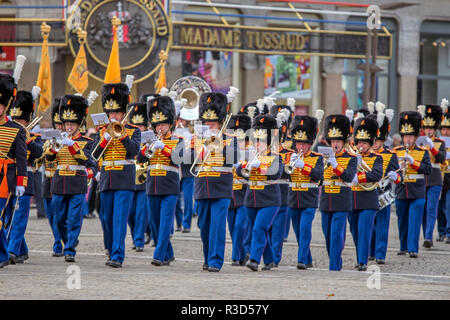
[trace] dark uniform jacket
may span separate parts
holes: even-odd
[[[335,155],[338,165],[335,170],[330,164],[324,170],[324,177],[322,191],[320,198],[320,203],[319,207],[321,211],[329,212],[352,211],[352,204],[351,183],[357,171],[357,158],[348,153],[345,149],[339,153]]]
[[[429,150],[429,155],[431,163],[432,169],[431,173],[429,175],[425,175],[425,183],[426,187],[435,186],[442,186],[443,182],[441,168],[441,164],[445,163],[446,159],[446,152],[445,141],[436,137],[433,137],[434,146],[433,149]],[[428,147],[424,148],[428,150]]]
[[[271,153],[270,151],[266,154],[258,158],[261,163],[259,169],[251,168],[250,175],[247,179],[248,181],[248,186],[245,197],[244,204],[246,207],[255,208],[261,208],[273,206],[281,206],[281,194],[279,185],[277,181],[281,176],[284,167],[283,165],[281,156],[277,153]],[[245,161],[237,167],[236,172],[238,177],[243,177],[242,173],[242,169],[247,167],[248,162]]]
[[[414,161],[413,165],[408,164],[404,176],[402,173],[402,182],[396,186],[396,199],[401,199],[399,200],[425,198],[426,196],[426,191],[424,175],[430,174],[432,169],[428,151],[423,148],[414,145],[414,147],[409,149],[408,154],[413,157]],[[403,162],[402,158],[405,154],[405,146],[401,146],[394,149],[398,157],[399,165]]]
[[[379,206],[378,196],[378,192],[377,188],[371,191],[365,191],[359,184],[369,183],[373,183],[377,182],[382,179],[383,173],[383,157],[372,152],[362,156],[362,159],[367,165],[371,170],[367,172],[361,172],[357,174],[358,178],[358,185],[352,187],[352,210],[378,210]]]
[[[0,197],[7,198],[10,193],[15,194],[15,189],[17,185],[26,187],[28,185],[27,170],[27,156],[26,133],[25,129],[20,125],[11,120],[9,117],[3,117],[0,121],[0,180],[2,183],[0,190],[6,194],[0,194]],[[5,174],[6,172],[6,179],[4,182]]]
[[[322,154],[310,151],[303,157],[304,165],[303,169],[295,168],[293,172],[290,176],[290,181],[288,195],[288,206],[291,208],[297,208],[301,209],[308,208],[317,208],[319,199],[319,184],[322,179],[323,181],[324,166]],[[285,165],[289,164],[292,153],[286,158]]]
[[[27,142],[27,168],[28,184],[25,190],[24,194],[29,195],[34,195],[34,174],[35,160],[41,157],[43,153],[43,140],[39,134],[31,133],[28,141]]]
[[[105,148],[105,150],[102,156],[99,187],[99,192],[110,190],[130,190],[134,191],[136,186],[135,181],[136,170],[135,165],[135,157],[139,152],[141,140],[141,133],[138,127],[130,124],[126,123],[125,128],[127,134],[121,139],[112,138],[108,145],[106,140],[103,136],[106,130],[107,125],[100,127],[94,140],[94,147],[101,143],[92,155],[97,158]]]
[[[147,148],[146,146],[142,149],[138,156],[138,163],[143,163],[149,160],[150,162],[147,173],[146,186],[146,194],[151,195],[171,195],[180,193],[180,187],[179,164],[181,163],[183,148],[183,139],[180,139],[171,133],[170,133],[164,137],[162,141],[166,146],[162,149],[157,149],[150,160],[144,155]]]
[[[56,161],[56,171],[52,179],[51,186],[51,193],[54,194],[64,195],[83,194],[87,192],[87,186],[88,178],[93,178],[97,170],[96,164],[92,160],[90,157],[93,146],[93,140],[78,133],[74,136],[70,138],[76,143],[71,146],[64,145],[58,152],[50,148],[50,154],[46,155],[46,160],[51,161]]]
[[[281,199],[281,206],[287,206],[288,204],[288,200],[289,180],[290,176],[285,172],[284,167],[286,163],[285,159],[286,159],[287,155],[293,152],[293,150],[284,147],[280,147],[279,154],[282,159],[283,164],[283,168],[281,176],[279,180],[280,191]]]
[[[237,163],[238,148],[236,137],[225,134],[223,136],[223,142],[224,146],[220,153],[212,152],[210,158],[206,160],[203,169],[195,179],[194,182],[194,199],[217,199],[226,198],[231,199],[233,195],[233,176],[232,172],[233,164]],[[194,136],[194,142],[195,150],[198,152],[206,140]],[[202,160],[202,155],[200,155],[197,161],[196,170],[200,167]],[[203,156],[207,156],[205,152]]]

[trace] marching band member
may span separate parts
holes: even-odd
[[[194,176],[190,172],[191,163],[180,163],[181,174],[180,189],[183,194],[183,197],[180,196],[177,204],[177,213],[182,219],[182,226],[181,233],[190,233],[193,214],[194,181]],[[190,128],[191,126],[190,122],[198,120],[198,106],[192,109],[186,108],[185,107],[181,108],[178,123],[182,128]],[[193,152],[194,144],[193,138],[188,145],[186,140],[185,150],[190,154]],[[184,213],[181,209],[181,203],[182,199],[184,206]],[[190,132],[191,135],[194,132]]]
[[[249,258],[249,248],[244,241],[248,238],[249,229],[248,228],[248,219],[246,209],[244,205],[244,199],[247,189],[247,181],[236,174],[236,164],[233,169],[233,194],[228,211],[227,219],[229,231],[232,241],[232,266],[245,266]],[[236,135],[240,152],[239,163],[242,163],[245,159],[246,154],[248,154],[250,141],[249,140],[248,131],[251,127],[251,118],[246,114],[241,112],[236,115],[233,115],[230,121],[228,128],[234,130],[235,135]]]
[[[444,174],[444,185],[439,204],[438,219],[438,231],[439,235],[437,241],[444,241],[446,237],[446,243],[450,244],[450,177],[450,143],[448,146],[446,142],[446,161],[442,166],[442,170]],[[440,132],[442,137],[446,137],[448,139],[450,136],[450,114],[448,106],[448,101],[444,98],[440,105],[445,107],[443,118],[440,127]]]
[[[278,153],[272,150],[274,141],[277,145],[278,126],[276,118],[268,114],[264,114],[256,117],[252,126],[252,138],[257,154],[250,161],[245,161],[237,167],[236,172],[238,176],[248,179],[248,188],[246,193],[244,202],[249,220],[249,225],[252,235],[250,253],[250,261],[246,266],[253,271],[258,271],[258,266],[263,255],[265,265],[262,270],[269,270],[275,266],[273,252],[271,246],[269,231],[273,221],[279,210],[281,202],[280,188],[277,181],[281,176],[283,168],[282,160]],[[276,144],[275,148],[279,148]]]
[[[425,106],[419,106],[421,110],[424,114],[422,123],[422,127],[426,137],[426,145],[423,147],[428,150],[432,169],[429,175],[425,174],[426,200],[422,224],[424,238],[423,247],[430,248],[433,246],[433,233],[436,221],[440,195],[442,191],[443,182],[441,170],[441,166],[446,160],[446,148],[444,140],[437,138],[436,133],[442,120],[443,115],[443,111],[439,105],[427,105]]]
[[[329,157],[326,161],[324,172],[324,178],[322,192],[320,196],[319,208],[322,213],[322,229],[325,237],[328,256],[330,260],[329,267],[330,270],[339,271],[342,269],[342,260],[341,256],[345,241],[345,234],[347,217],[352,208],[352,204],[351,183],[357,171],[357,158],[346,150],[344,146],[350,135],[350,121],[353,117],[352,112],[346,112],[347,116],[338,114],[328,116],[325,120],[325,136],[327,141],[333,149],[334,155]]]
[[[47,161],[55,161],[57,166],[56,171],[53,177],[51,187],[51,192],[53,196],[52,205],[55,215],[57,228],[64,244],[64,248],[63,252],[66,262],[75,262],[76,248],[82,225],[85,196],[87,191],[88,179],[94,177],[96,169],[96,165],[90,158],[91,151],[93,144],[92,139],[82,136],[80,132],[81,123],[84,123],[88,108],[95,98],[96,94],[95,92],[87,99],[80,95],[64,95],[61,99],[59,110],[59,116],[67,135],[61,142],[60,150],[50,149],[51,154],[46,156]]]
[[[398,184],[396,188],[396,212],[398,219],[398,223],[400,243],[400,250],[397,255],[405,255],[408,251],[410,258],[416,258],[419,250],[419,243],[420,229],[424,211],[426,190],[424,176],[431,173],[431,164],[428,153],[425,149],[418,147],[415,143],[420,133],[422,118],[420,113],[416,111],[400,112],[399,127],[399,132],[402,138],[403,145],[394,149],[397,154],[402,172],[402,183]]]
[[[386,109],[384,104],[377,102],[376,105],[376,112],[374,112],[368,116],[379,123],[379,132],[372,147],[372,150],[383,158],[383,179],[389,179],[386,186],[380,186],[378,189],[379,198],[384,193],[391,192],[391,181],[396,184],[400,183],[401,178],[398,172],[399,168],[397,156],[394,152],[388,149],[385,145],[390,129],[390,123],[393,118],[395,112],[391,109]],[[376,260],[376,264],[384,264],[386,257],[388,241],[391,204],[387,204],[384,208],[380,208],[376,214],[372,235],[369,257],[369,260]]]
[[[366,191],[362,186],[366,183],[375,183],[382,179],[383,171],[383,157],[372,152],[371,148],[378,134],[378,122],[372,118],[364,117],[355,119],[354,140],[356,149],[357,147],[358,161],[358,174],[353,178],[352,195],[352,211],[349,212],[348,218],[350,229],[356,248],[357,263],[359,271],[366,271],[369,253],[369,250],[375,216],[379,206],[378,199],[378,191],[376,188],[370,191]]]
[[[312,151],[312,146],[316,138],[321,120],[323,116],[323,110],[317,110],[316,117],[306,116],[295,116],[291,128],[291,133],[293,145],[295,151],[289,154],[285,161],[285,170],[293,170],[290,172],[290,181],[288,195],[288,213],[291,218],[298,245],[297,264],[297,268],[303,270],[313,266],[310,248],[312,223],[318,206],[319,194],[319,182],[323,180],[323,175],[324,167],[322,155]]]
[[[145,183],[140,184],[136,184],[135,191],[133,197],[133,203],[128,218],[128,223],[130,227],[130,230],[133,241],[133,248],[138,252],[143,252],[145,241],[145,233],[147,228],[148,218],[148,210],[147,199],[145,191],[146,187]],[[141,133],[147,130],[148,125],[147,108],[147,103],[141,102],[129,104],[132,110],[129,116],[129,123],[138,127]]]
[[[0,223],[0,268],[9,264],[8,243],[7,245],[5,228],[11,221],[12,217],[8,215],[7,208],[10,204],[14,196],[22,197],[27,186],[27,157],[26,130],[20,125],[12,120],[7,114],[8,110],[14,103],[17,92],[17,82],[20,75],[20,68],[17,60],[16,64],[15,77],[5,74],[0,73],[0,139],[3,143],[0,147],[0,164],[2,169],[0,171],[0,206],[1,210]]]
[[[44,149],[43,160],[43,164],[45,169],[44,173],[43,192],[44,204],[46,212],[52,232],[54,238],[53,249],[53,256],[58,257],[63,256],[63,246],[61,237],[58,231],[58,228],[56,224],[56,214],[53,209],[52,204],[52,199],[51,186],[52,180],[56,171],[57,166],[56,161],[48,161],[46,158],[46,154],[51,154],[50,147],[51,147],[47,142],[48,146]],[[51,107],[52,124],[53,128],[63,132],[63,124],[59,116],[59,108],[61,97],[55,97],[53,103]]]
[[[223,264],[224,258],[227,214],[233,189],[233,180],[232,167],[237,161],[237,139],[220,130],[226,128],[225,120],[229,119],[230,104],[234,96],[215,92],[201,94],[199,102],[199,118],[204,125],[208,126],[210,130],[218,132],[214,139],[195,136],[194,145],[198,160],[193,165],[197,171],[194,183],[194,191],[195,207],[198,214],[197,222],[202,240],[204,260],[203,269],[212,272],[219,272]]]
[[[122,82],[112,84],[104,84],[102,88],[102,106],[110,121],[121,124],[123,128],[118,132],[112,132],[112,124],[100,126],[95,139],[94,148],[91,156],[95,159],[103,160],[99,178],[100,208],[105,230],[105,235],[109,256],[106,265],[116,268],[122,267],[125,256],[125,240],[127,228],[127,219],[132,203],[133,195],[135,188],[135,157],[139,151],[141,139],[139,129],[135,126],[125,122],[125,118],[130,98],[130,87]]]
[[[289,186],[289,175],[283,170],[278,182],[280,190],[281,202],[279,210],[272,223],[269,233],[270,233],[271,245],[274,257],[274,262],[276,266],[281,262],[283,245],[286,234],[286,230],[289,224],[289,219],[287,202]],[[264,98],[270,106],[270,114],[276,117],[279,127],[278,144],[279,148],[278,152],[280,157],[282,158],[282,162],[285,163],[285,159],[287,154],[293,151],[292,149],[286,149],[283,145],[287,137],[287,133],[294,115],[293,108],[295,108],[295,99],[291,98],[288,98],[287,105],[276,105],[271,103],[271,99]]]
[[[150,221],[152,231],[156,245],[151,263],[156,266],[168,266],[174,259],[174,252],[170,240],[170,233],[173,225],[176,205],[180,191],[179,164],[181,160],[183,146],[182,145],[182,140],[171,133],[174,128],[176,117],[175,105],[171,97],[162,95],[149,100],[147,104],[148,118],[155,133],[159,138],[153,143],[144,147],[138,155],[138,163],[143,163],[149,161],[146,183],[146,187],[147,199],[150,210]]]

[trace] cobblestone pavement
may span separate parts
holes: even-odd
[[[9,289],[1,291],[0,299],[209,299],[401,299],[450,299],[450,244],[435,241],[431,250],[420,247],[418,259],[396,255],[399,245],[397,223],[395,212],[391,213],[391,223],[387,263],[379,267],[380,274],[369,272],[359,272],[354,269],[356,254],[351,235],[347,229],[346,245],[343,254],[343,270],[339,272],[328,271],[328,260],[321,227],[320,213],[316,213],[313,225],[312,253],[314,268],[304,271],[296,270],[297,247],[292,229],[283,250],[283,257],[279,267],[271,271],[252,272],[247,267],[231,267],[231,243],[227,234],[225,265],[219,273],[202,272],[202,247],[195,217],[191,233],[175,232],[172,239],[176,260],[168,267],[155,267],[150,264],[154,247],[148,246],[140,253],[131,250],[131,239],[128,231],[126,242],[126,257],[122,269],[113,269],[104,265],[106,258],[103,247],[102,232],[99,219],[84,219],[75,264],[64,263],[64,258],[51,257],[52,236],[46,219],[35,219],[36,213],[32,209],[26,235],[26,239],[30,250],[30,258],[25,263],[0,269],[0,287]],[[370,261],[369,266],[379,266]],[[79,272],[79,283],[75,277]]]

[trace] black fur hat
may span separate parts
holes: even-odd
[[[33,117],[34,109],[34,101],[31,92],[25,91],[18,91],[15,99],[14,103],[10,109],[9,107],[8,114],[14,119],[22,119],[27,121],[31,121]]]
[[[202,93],[200,97],[199,106],[199,119],[203,122],[209,121],[213,121],[222,122],[228,114],[229,110],[228,100],[226,95],[218,92],[212,92],[208,93]]]
[[[79,95],[73,95],[69,94],[62,96],[59,108],[59,116],[62,122],[72,122],[76,123],[81,124],[87,115],[88,109],[88,101],[83,96]]]
[[[252,126],[253,131],[252,134],[252,139],[255,140],[266,141],[269,146],[272,142],[272,131],[276,129],[275,134],[277,134],[278,125],[275,117],[269,114],[261,114],[254,119]]]
[[[343,140],[345,144],[350,134],[350,121],[345,115],[337,114],[334,115],[330,115],[326,117],[325,122],[325,137],[328,143],[331,143],[331,140]]]
[[[51,111],[52,123],[53,128],[55,128],[55,124],[62,124],[62,122],[59,116],[59,108],[61,100],[62,97],[55,97],[53,103],[51,107]]]
[[[448,101],[445,99],[446,100],[441,102],[441,106],[443,109],[443,119],[441,122],[440,127],[443,128],[450,128],[450,109],[448,105]]]
[[[139,102],[146,103],[147,103],[149,97],[152,98],[154,98],[160,96],[159,94],[153,93],[148,93],[141,95],[139,99]]]
[[[135,102],[130,104],[132,110],[130,113],[129,118],[129,122],[134,125],[141,125],[147,127],[148,125],[147,107],[147,103],[141,102]]]
[[[408,112],[404,112],[400,113],[399,120],[399,132],[401,136],[406,135],[412,135],[419,136],[421,127],[422,119],[422,117],[420,113],[416,111],[406,111]]]
[[[372,146],[378,135],[378,124],[377,120],[370,117],[364,117],[356,119],[354,134],[354,140],[356,144],[360,141],[367,142]]]
[[[228,128],[229,129],[235,130],[235,135],[237,136],[238,140],[243,140],[245,137],[247,141],[248,139],[248,135],[247,138],[245,133],[251,128],[251,123],[252,121],[250,117],[245,113],[240,112],[237,114],[232,116],[229,123]]]
[[[252,120],[260,114],[260,112],[257,106],[257,103],[255,102],[250,102],[240,108],[239,111],[240,113],[244,113],[248,115]]]
[[[426,104],[425,107],[425,115],[424,115],[422,124],[423,128],[429,128],[438,129],[442,120],[443,120],[443,112],[441,106],[437,105]]]
[[[167,96],[159,96],[151,99],[147,102],[148,118],[153,128],[157,125],[163,123],[168,123],[172,125],[175,124],[176,116],[176,112],[175,105],[171,97]]]
[[[14,97],[16,96],[17,90],[17,85],[16,87],[15,81],[13,77],[7,74],[0,73],[0,104],[2,104],[6,107],[10,107],[13,105],[14,101]]]
[[[120,112],[127,113],[127,107],[131,100],[130,92],[128,86],[124,83],[116,83],[112,84],[104,84],[102,88],[102,106],[105,113],[114,112]]]
[[[306,143],[311,144],[315,141],[318,131],[318,122],[317,118],[305,115],[298,115],[294,117],[291,127],[291,135],[293,142],[302,142]]]

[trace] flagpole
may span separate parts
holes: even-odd
[[[51,29],[51,26],[47,25],[46,22],[43,22],[40,27],[43,40],[42,47],[41,57],[41,61],[38,75],[37,84],[41,89],[38,106],[37,110],[39,115],[46,112],[48,105],[47,105],[46,109],[42,112],[41,107],[43,95],[48,93],[49,89],[51,93],[51,82],[50,65],[46,63],[48,59],[48,40]],[[47,87],[48,83],[47,79],[50,79],[50,88]],[[49,100],[47,104],[52,103]],[[49,99],[51,100],[51,95]]]

